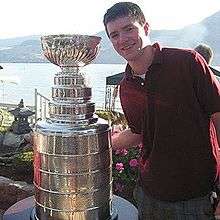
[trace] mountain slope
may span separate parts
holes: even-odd
[[[199,23],[187,26],[181,29],[175,30],[154,30],[150,33],[151,41],[154,42],[159,42],[163,46],[175,47],[194,48],[197,44],[201,43],[205,43],[211,46],[214,52],[213,65],[220,65],[220,46],[219,42],[220,36],[220,28],[218,28],[220,21],[220,11],[219,11],[203,20]],[[0,39],[0,62],[47,62],[47,60],[43,57],[41,47],[40,40],[40,36],[28,36],[24,37],[15,38],[7,39]],[[93,63],[124,63],[125,61],[114,51],[112,46],[107,36],[104,31],[103,31],[96,34],[102,38],[100,52],[96,59]]]

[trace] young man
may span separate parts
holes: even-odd
[[[183,220],[200,219],[198,220],[214,219],[214,189],[219,175],[218,166],[218,159],[219,155],[217,137],[220,137],[220,86],[218,82],[204,60],[198,53],[192,50],[188,50],[169,48],[160,48],[158,43],[151,45],[149,38],[149,26],[139,6],[130,2],[120,2],[108,9],[104,17],[104,23],[107,34],[116,52],[128,61],[123,80],[120,83],[120,96],[122,107],[128,122],[129,128],[120,133],[113,135],[112,140],[113,149],[119,149],[126,146],[127,148],[135,146],[139,143],[143,142],[142,156],[140,160],[140,176],[136,193],[140,219],[154,220],[156,219]]]

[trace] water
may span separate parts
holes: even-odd
[[[2,63],[0,64],[4,69],[0,70],[0,103],[5,103],[18,104],[23,97],[25,105],[34,105],[34,90],[37,89],[39,93],[49,98],[51,97],[51,87],[53,84],[53,80],[54,74],[60,71],[59,67],[53,64],[49,63]],[[105,88],[106,84],[105,81],[107,76],[113,75],[124,71],[126,65],[122,64],[91,64],[82,68],[81,72],[84,72],[86,76],[89,80],[92,88],[92,101],[96,103],[96,107],[104,107],[105,99]],[[220,70],[220,67],[213,67],[219,70]]]
[[[55,73],[60,72],[60,68],[50,63],[2,63],[0,64],[4,69],[0,71],[0,102],[5,103],[18,104],[21,98],[23,98],[25,105],[34,105],[34,90],[37,89],[39,93],[49,98],[51,97],[51,87],[53,84],[53,78]],[[82,68],[81,72],[85,73],[86,77],[87,77],[92,88],[92,101],[96,103],[96,106],[100,107],[104,107],[105,95],[106,77],[119,73],[124,71],[126,65],[118,64],[91,64]]]

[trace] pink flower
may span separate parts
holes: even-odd
[[[124,148],[122,149],[118,149],[115,151],[115,155],[127,156],[126,155],[128,154],[128,150]]]
[[[138,162],[137,159],[131,159],[129,162],[130,167],[137,167],[138,166]]]
[[[141,142],[137,147],[141,148],[142,149],[143,148],[143,144]]]
[[[128,150],[124,148],[125,149],[121,149],[121,154],[122,156],[126,156],[128,154]]]
[[[122,150],[118,149],[115,151],[115,155],[119,155],[121,151]]]
[[[124,185],[119,183],[115,183],[115,190],[116,192],[119,191],[117,192],[122,192],[124,188]]]
[[[120,173],[124,170],[124,166],[123,163],[116,163],[116,171],[117,169]]]

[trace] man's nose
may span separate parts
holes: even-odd
[[[128,40],[128,36],[125,32],[121,32],[119,36],[120,42],[123,42]]]

